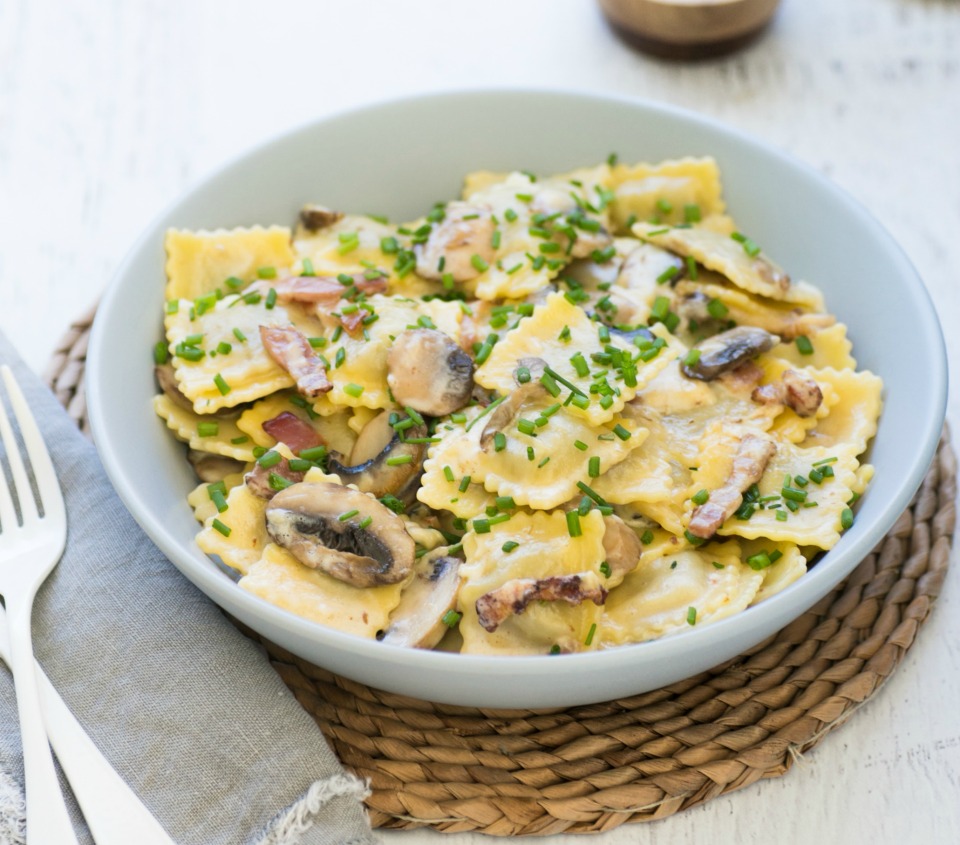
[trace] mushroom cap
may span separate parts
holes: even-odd
[[[495,253],[492,243],[495,227],[490,209],[485,206],[473,205],[463,202],[452,202],[447,205],[444,219],[433,226],[427,241],[414,247],[417,258],[416,272],[422,278],[438,280],[448,273],[457,282],[469,281],[479,276],[481,271],[476,267],[472,257],[477,256],[489,263],[494,259]]]
[[[695,364],[683,363],[681,369],[687,377],[708,381],[712,381],[724,373],[736,368],[774,347],[780,341],[779,337],[759,328],[744,326],[739,326],[703,340],[693,347],[701,353]]]
[[[428,433],[426,426],[414,426],[406,430],[402,439],[389,423],[392,411],[387,410],[370,420],[362,430],[350,455],[350,464],[343,464],[335,453],[327,461],[327,470],[336,475],[345,483],[354,484],[363,492],[378,497],[392,494],[402,499],[408,494],[407,498],[412,499],[414,483],[422,472],[427,450],[425,442],[413,443],[407,441],[425,439]],[[409,462],[390,465],[388,459],[410,455]]]
[[[408,577],[415,559],[415,544],[400,518],[373,497],[352,488],[325,482],[303,482],[287,488],[276,494],[267,506],[265,514],[267,531],[274,540],[289,551],[303,564],[357,587],[370,587],[396,583]]]
[[[387,356],[387,382],[397,402],[429,416],[444,416],[461,408],[469,401],[474,385],[474,362],[446,333],[435,329],[417,328],[405,330],[397,337]]]

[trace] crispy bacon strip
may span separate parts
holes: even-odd
[[[694,510],[688,528],[690,533],[701,539],[709,539],[737,509],[742,502],[744,492],[753,484],[759,482],[770,460],[776,452],[776,446],[772,440],[754,435],[748,434],[743,437],[738,446],[730,473],[722,486],[710,492],[710,497],[708,501]]]
[[[500,587],[481,596],[475,603],[479,623],[485,630],[492,632],[511,615],[523,613],[532,601],[563,601],[571,605],[578,605],[587,599],[599,606],[605,602],[607,592],[600,584],[597,575],[591,572],[575,574],[549,577],[541,579],[522,578],[509,580]]]
[[[306,337],[294,327],[277,327],[259,326],[262,343],[271,358],[294,378],[298,392],[305,397],[313,399],[331,390],[333,386],[328,379],[324,365],[314,352]]]
[[[809,417],[815,415],[823,400],[823,394],[817,382],[807,374],[789,369],[782,374],[780,381],[758,387],[751,394],[752,400],[760,404],[783,404],[789,407],[802,417]]]
[[[291,412],[286,411],[273,418],[262,423],[263,430],[277,441],[286,444],[293,452],[298,454],[304,449],[312,448],[323,444],[322,438],[318,434],[310,425]]]
[[[244,476],[244,481],[250,492],[261,498],[269,500],[279,491],[270,484],[270,475],[276,475],[294,484],[303,481],[305,473],[291,470],[288,462],[285,458],[272,467],[266,469],[258,464],[254,465],[253,469]]]

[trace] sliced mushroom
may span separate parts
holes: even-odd
[[[333,385],[327,377],[325,365],[318,357],[305,336],[292,326],[266,326],[260,325],[259,329],[262,342],[269,356],[294,379],[298,392],[306,398],[315,399],[332,389]]]
[[[517,366],[513,372],[514,379],[519,386],[531,381],[538,382],[543,375],[547,366],[547,362],[543,359],[539,357],[522,357],[517,360]],[[526,381],[520,381],[519,376],[521,370],[525,370],[530,376]]]
[[[242,472],[244,467],[243,463],[234,459],[212,453],[190,449],[188,453],[188,460],[200,481],[207,483],[214,483],[221,480],[231,474]]]
[[[707,381],[711,381],[726,372],[734,369],[771,349],[780,342],[780,338],[761,329],[744,326],[739,326],[706,339],[693,346],[700,354],[695,364],[683,363],[682,372],[688,377]]]
[[[432,553],[425,555],[414,564],[414,577],[403,589],[400,602],[391,614],[389,624],[381,638],[382,642],[400,646],[429,649],[435,647],[450,628],[442,619],[449,611],[454,610],[461,583],[460,568],[461,561],[457,558],[445,555],[445,546],[438,554]]]
[[[790,408],[801,417],[809,417],[815,415],[823,400],[823,394],[817,382],[808,374],[789,369],[784,371],[779,381],[758,387],[753,392],[750,398],[761,404],[783,404]]]
[[[548,577],[543,579],[521,578],[509,580],[498,588],[481,596],[475,604],[479,625],[491,633],[510,616],[522,614],[532,601],[562,601],[574,606],[588,600],[599,606],[604,604],[608,592],[600,584],[598,576],[593,571],[574,574]]]
[[[417,274],[423,278],[438,280],[449,273],[456,282],[464,282],[475,278],[482,272],[477,265],[489,264],[494,260],[495,250],[492,244],[495,227],[490,209],[484,206],[473,205],[463,202],[452,202],[447,205],[444,220],[434,225],[426,242],[415,247]]]
[[[480,438],[480,446],[486,452],[494,438],[495,434],[508,427],[511,422],[526,402],[548,395],[546,390],[539,381],[530,381],[514,391],[490,413]]]
[[[609,329],[610,333],[618,336],[624,340],[631,343],[638,338],[642,338],[646,340],[653,341],[655,336],[652,331],[645,327],[639,327],[628,330],[622,329],[612,326]]]
[[[310,204],[303,207],[299,215],[300,222],[304,229],[310,232],[315,232],[333,225],[343,218],[343,212],[335,211],[323,206]]]
[[[415,492],[416,482],[422,472],[427,446],[422,442],[412,443],[407,441],[425,439],[428,433],[426,426],[414,426],[403,432],[403,439],[390,424],[391,411],[383,411],[363,428],[349,457],[350,464],[341,463],[340,454],[332,453],[327,462],[328,471],[338,476],[344,484],[354,484],[363,492],[379,497],[391,494],[409,503]]]
[[[473,375],[474,367],[473,360],[445,333],[436,329],[418,328],[405,330],[396,339],[387,356],[387,382],[397,402],[429,416],[444,416],[462,408],[469,401],[474,385]]]
[[[623,576],[635,569],[639,561],[642,551],[642,545],[636,533],[621,519],[614,515],[604,516],[604,530],[603,543],[605,558],[609,568],[609,577]]]
[[[659,285],[666,282],[676,282],[684,275],[686,268],[683,258],[669,251],[649,243],[642,243],[629,253],[624,262],[617,280],[617,284],[628,289],[644,292],[656,290]]]
[[[688,529],[693,536],[703,539],[709,539],[737,509],[743,501],[743,494],[751,485],[759,482],[769,462],[776,451],[776,445],[771,439],[747,433],[741,440],[734,457],[731,471],[721,487],[711,491],[707,502],[696,507],[689,522]]]
[[[266,528],[272,538],[306,566],[320,570],[339,580],[357,587],[372,587],[401,582],[410,574],[415,558],[415,543],[406,531],[402,519],[371,496],[351,488],[331,483],[305,483],[290,486],[275,495],[265,510]]]

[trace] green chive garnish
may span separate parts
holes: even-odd
[[[503,451],[506,447],[506,436],[501,432],[496,432],[494,436],[494,447],[496,452]]]
[[[686,620],[688,625],[695,626],[697,618],[697,613],[696,608],[692,606],[688,608]]]
[[[576,538],[582,536],[582,529],[580,523],[580,517],[577,511],[571,511],[566,514],[566,520],[569,537]]]
[[[841,514],[841,527],[845,530],[850,528],[854,523],[854,516],[853,511],[849,508],[845,508]]]
[[[270,468],[278,464],[282,459],[280,453],[274,450],[269,450],[260,457],[257,460],[258,465],[264,468]]]
[[[452,609],[446,611],[441,618],[441,622],[448,627],[452,629],[452,628],[456,627],[462,617],[462,614]]]
[[[647,545],[651,543],[654,539],[654,535],[651,530],[647,529],[641,536],[641,544]]]
[[[214,378],[214,382],[222,396],[230,393],[232,389],[219,372]]]
[[[207,437],[216,436],[219,432],[219,424],[216,422],[200,422],[197,426],[197,432],[200,437]]]
[[[353,383],[349,383],[343,387],[343,391],[347,394],[355,398],[360,397],[364,391],[364,387]]]
[[[695,494],[691,497],[691,501],[695,504],[699,506],[705,504],[709,499],[709,492],[705,489],[701,489]]]
[[[157,365],[162,365],[167,363],[169,356],[168,348],[166,342],[160,341],[154,346],[154,360]]]
[[[473,254],[470,260],[473,267],[479,272],[485,272],[489,267],[489,263],[477,254]]]
[[[212,523],[212,527],[224,536],[229,537],[231,533],[232,529],[226,525],[218,519],[214,518]]]
[[[796,338],[795,343],[798,350],[802,355],[812,355],[814,352],[814,348],[809,338],[805,335],[801,335]]]
[[[501,550],[507,553],[511,552],[521,545],[517,542],[511,540],[504,543]]]
[[[344,522],[359,514],[359,509],[353,509],[343,513],[338,516],[338,521]]]
[[[625,441],[631,438],[632,434],[631,432],[620,424],[618,424],[614,427],[613,432],[621,441]]]
[[[726,317],[729,312],[728,308],[721,300],[714,298],[709,301],[707,305],[707,310],[711,317],[718,319],[722,319]]]
[[[597,456],[591,456],[588,462],[588,475],[592,478],[596,478],[600,476],[600,458]]]
[[[275,267],[262,267],[257,269],[257,274],[260,279],[274,279],[277,274]]]
[[[387,458],[386,462],[388,466],[398,466],[407,464],[412,462],[413,456],[408,454],[406,455],[392,456]]]

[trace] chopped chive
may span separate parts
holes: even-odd
[[[759,571],[771,566],[773,561],[771,561],[770,556],[767,552],[761,552],[747,557],[746,562],[752,569]]]
[[[699,506],[704,504],[708,501],[710,496],[709,491],[705,489],[701,489],[691,497],[691,501],[695,504]]]
[[[218,422],[200,422],[197,426],[197,432],[200,437],[207,437],[216,436],[219,432],[219,426]]]
[[[229,537],[231,533],[232,529],[226,525],[218,519],[214,518],[212,523],[212,527],[224,536]]]
[[[566,520],[569,537],[576,538],[582,536],[582,529],[580,523],[580,517],[577,511],[571,511],[566,514]]]
[[[787,521],[788,516],[787,511],[783,510],[777,510],[775,516],[776,520],[783,522]]]
[[[225,396],[230,393],[232,388],[230,386],[225,380],[220,373],[217,373],[214,378],[214,382],[220,393]]]
[[[449,465],[443,466],[443,472],[445,477],[448,482],[453,483],[455,480],[455,476],[452,469]]]
[[[545,371],[539,381],[552,397],[558,397],[561,391],[554,378],[549,373]]]
[[[217,352],[222,355],[229,354],[232,350],[231,344],[225,341],[221,341],[217,347]]]
[[[293,458],[288,460],[288,465],[291,470],[295,472],[305,472],[314,466],[313,462],[305,459],[297,458]]]
[[[353,383],[349,383],[343,387],[343,392],[355,398],[360,397],[364,391],[364,387]]]
[[[716,561],[713,561],[712,564],[715,569],[721,570],[725,568],[725,565]]]
[[[599,506],[606,506],[608,503],[604,499],[585,483],[581,482],[577,482],[577,486],[582,492]]]
[[[661,213],[665,214],[669,214],[673,209],[673,205],[667,198],[661,198],[656,201],[655,206]]]
[[[726,317],[729,312],[729,310],[725,304],[719,299],[713,298],[707,303],[707,310],[711,317],[718,319],[722,319]]]
[[[353,509],[343,513],[338,516],[338,521],[344,522],[350,519],[359,514],[359,509]]]
[[[691,606],[688,609],[686,619],[688,625],[693,626],[696,624],[697,618],[697,611],[695,607]]]
[[[850,528],[854,523],[854,515],[852,510],[848,507],[843,510],[841,514],[841,527],[845,530]]]
[[[261,267],[257,269],[257,276],[261,279],[271,279],[276,278],[277,273],[274,267],[267,266],[265,267]]]
[[[612,570],[608,561],[604,560],[598,567],[600,572],[607,578],[611,577]]]
[[[589,366],[581,352],[576,352],[570,359],[571,365],[572,365],[580,378],[589,375]]]
[[[458,488],[460,492],[466,492],[471,482],[471,475],[465,475],[461,480],[459,484]]]
[[[684,533],[685,538],[694,546],[698,546],[703,544],[707,541],[703,538],[698,537],[692,534],[689,530],[685,530]]]
[[[657,284],[664,284],[672,280],[680,273],[680,269],[674,265],[670,265],[659,274],[656,278]]]
[[[529,435],[535,435],[535,431],[536,427],[534,422],[523,418],[522,418],[517,421],[517,427],[520,432]]]
[[[449,628],[454,628],[459,622],[462,617],[462,614],[453,609],[448,609],[441,618],[441,622]]]
[[[473,254],[470,260],[472,265],[477,271],[482,273],[488,269],[490,264],[478,254]]]
[[[630,431],[618,423],[614,428],[613,432],[621,441],[625,441],[631,438],[632,434]]]
[[[504,543],[501,550],[507,553],[511,552],[517,548],[520,544],[515,541],[511,540]]]
[[[693,367],[697,365],[701,356],[701,350],[694,348],[689,350],[683,361],[684,365],[689,367]]]
[[[282,459],[280,453],[274,450],[269,450],[257,459],[258,465],[264,468],[270,468],[278,464]]]
[[[162,365],[168,362],[169,355],[169,351],[166,343],[162,341],[156,343],[154,350],[154,360],[157,365]]]
[[[550,456],[547,456],[540,461],[538,465],[538,468],[542,468],[547,465],[550,461]]]
[[[315,274],[314,266],[312,260],[309,258],[304,258],[302,261],[302,269],[301,273],[305,276],[314,276]]]
[[[225,281],[225,285],[232,290],[236,290],[244,286],[243,280],[235,276],[230,276]]]
[[[275,491],[280,491],[288,487],[292,486],[294,482],[276,473],[269,473],[268,483],[270,488]]]
[[[412,462],[413,456],[409,454],[405,455],[401,455],[388,457],[386,461],[388,466],[398,466],[407,464]]]
[[[641,536],[641,544],[647,545],[651,543],[654,539],[654,535],[651,530],[647,529]]]
[[[588,445],[579,440],[574,440],[574,447],[581,451],[585,451],[588,449]]]
[[[243,435],[238,437],[230,439],[231,444],[238,445],[243,444],[249,441],[249,436]]]
[[[450,414],[451,421],[457,424],[462,424],[466,422],[466,415],[461,412],[454,412]]]
[[[701,218],[701,210],[699,205],[695,204],[684,204],[684,221],[687,223],[691,223],[700,222]]]
[[[521,384],[525,384],[531,380],[531,374],[529,369],[525,366],[517,367],[516,374],[516,380]]]
[[[661,321],[665,320],[670,311],[670,302],[668,298],[663,296],[657,296],[654,301],[650,314],[652,320],[657,320]]]
[[[513,498],[509,496],[500,496],[495,498],[496,507],[500,510],[508,510],[516,508],[516,504]]]
[[[339,368],[344,363],[346,355],[345,349],[342,347],[338,349],[335,358],[334,367]]]
[[[265,298],[264,304],[266,309],[270,310],[274,308],[277,300],[277,293],[274,288],[270,288]]]
[[[591,646],[597,627],[597,623],[592,623],[586,638],[584,642],[586,646]]]
[[[535,451],[532,446],[528,446],[526,450],[528,460],[531,461],[535,460]]]
[[[358,524],[358,527],[365,530],[367,528],[371,525],[373,520],[372,516],[368,516],[364,517]]]
[[[171,300],[166,303],[166,313],[171,315],[173,314],[177,314],[179,309],[179,300]]]
[[[544,368],[544,373],[552,378],[557,382],[563,385],[576,394],[585,397],[586,395],[581,389],[571,382],[558,374],[558,373],[548,366]]]
[[[596,478],[600,476],[600,460],[599,456],[593,456],[589,458],[588,465],[588,475],[592,478]]]
[[[222,491],[218,489],[213,490],[209,490],[209,497],[217,509],[218,513],[223,513],[227,511],[229,506]]]
[[[824,465],[834,463],[838,460],[838,456],[832,456],[813,462],[812,466],[816,467],[820,467]]]
[[[698,269],[696,260],[691,256],[687,256],[685,260],[688,276],[690,280],[695,281],[698,279]]]
[[[805,335],[800,335],[795,339],[795,343],[798,350],[802,355],[812,355],[814,352],[814,348],[809,338]]]

